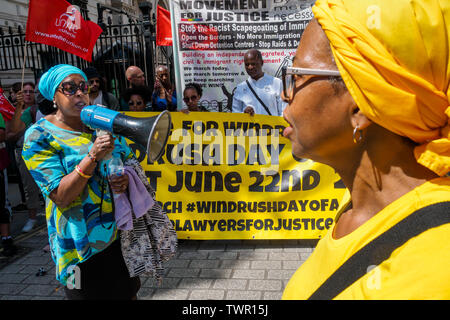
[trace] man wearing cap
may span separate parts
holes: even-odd
[[[113,110],[118,111],[120,107],[119,102],[116,97],[112,94],[102,90],[103,84],[104,84],[101,77],[97,71],[95,67],[89,67],[84,70],[89,82],[89,103],[92,105],[102,105],[108,108]]]

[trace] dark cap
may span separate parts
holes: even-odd
[[[83,70],[83,71],[88,79],[95,78],[101,78],[99,73],[98,72],[96,68],[93,67],[89,67]]]

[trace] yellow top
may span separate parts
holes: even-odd
[[[419,144],[415,149],[415,155],[417,162],[444,177],[450,170],[450,109],[449,105],[450,61],[450,1],[443,0],[317,0],[313,9],[314,15],[322,27],[328,37],[337,66],[350,93],[361,110],[370,120],[399,135],[407,137]]]
[[[391,256],[355,282],[338,295],[335,299],[450,299],[450,223],[430,229],[411,239],[394,251]],[[324,238],[320,240],[315,250],[307,260],[296,272],[290,280],[283,294],[283,299],[308,299],[326,279],[330,277],[346,260],[372,240],[412,213],[426,206],[445,201],[450,201],[450,178],[437,178],[421,185],[389,205],[354,231],[339,239],[333,239],[334,223]]]

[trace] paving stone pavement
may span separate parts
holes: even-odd
[[[176,256],[164,264],[165,268],[165,276],[161,284],[149,277],[141,277],[141,288],[138,294],[138,300],[279,300],[290,277],[312,252],[317,243],[317,240],[179,240],[179,246]],[[17,240],[20,250],[17,257],[10,259],[0,258],[0,300],[65,300],[63,287],[55,278],[55,267],[50,255],[43,250],[47,243],[46,227],[42,226],[32,234]],[[42,266],[46,271],[44,276],[35,276]]]

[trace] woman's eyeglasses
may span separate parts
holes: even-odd
[[[33,94],[36,92],[33,90],[23,90],[23,93],[26,94]]]
[[[192,96],[190,97],[185,97],[183,98],[184,102],[188,103],[190,101],[194,101],[198,99],[198,96]]]
[[[285,99],[290,100],[293,98],[294,94],[295,80],[294,76],[296,75],[298,76],[309,75],[331,77],[341,77],[340,72],[335,70],[325,70],[305,68],[287,67],[283,67],[282,72],[283,92]]]
[[[88,92],[88,85],[84,82],[83,81],[78,84],[78,85],[74,82],[70,81],[72,82],[63,82],[59,88],[63,94],[70,96],[75,95],[78,91],[79,89],[83,94],[87,94]]]

